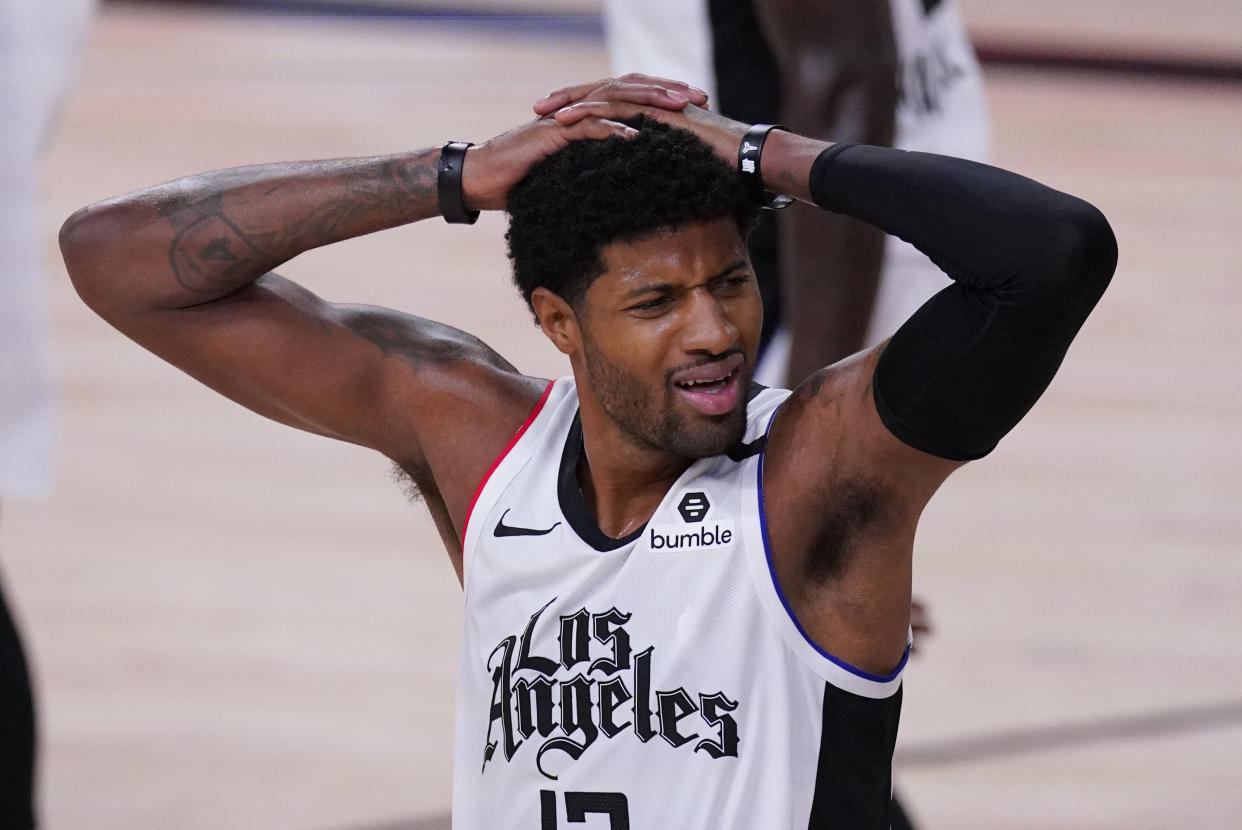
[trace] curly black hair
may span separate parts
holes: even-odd
[[[605,271],[601,249],[612,242],[634,240],[662,230],[731,217],[746,236],[758,213],[739,174],[690,131],[674,128],[643,115],[625,122],[639,130],[637,137],[577,141],[537,164],[508,194],[506,208],[509,215],[508,250],[513,266],[513,280],[529,306],[533,289],[544,285],[576,308],[592,282]]]

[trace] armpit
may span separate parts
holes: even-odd
[[[806,559],[806,577],[815,582],[825,583],[841,576],[865,543],[870,532],[885,522],[891,512],[880,488],[868,482],[850,481],[840,486],[838,492],[829,500],[822,518],[817,522],[818,530],[811,538]]]

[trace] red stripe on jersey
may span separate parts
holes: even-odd
[[[521,438],[537,417],[545,404],[556,381],[550,381],[547,385],[539,400],[531,411],[526,419],[490,466],[482,478],[475,491],[469,506],[464,522],[461,536],[463,565],[463,575],[465,570],[465,542],[470,519],[476,504],[486,484],[496,469]]]

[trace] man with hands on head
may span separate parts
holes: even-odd
[[[642,75],[562,89],[536,103],[538,119],[476,147],[458,144],[387,157],[265,165],[194,175],[85,208],[67,221],[61,236],[66,265],[83,300],[126,335],[223,394],[282,423],[376,449],[398,464],[421,490],[466,593],[455,749],[454,822],[457,827],[561,828],[602,813],[613,827],[886,827],[910,606],[911,549],[920,510],[953,469],[988,452],[1037,400],[1112,274],[1117,250],[1106,220],[1086,203],[1005,171],[945,157],[833,144],[731,121],[703,110],[705,95],[685,85]],[[791,393],[750,384],[762,312],[743,241],[755,210],[775,192],[860,218],[921,248],[954,280],[883,345],[818,372]],[[571,375],[552,382],[526,377],[473,335],[399,311],[326,302],[271,270],[309,248],[435,216],[466,223],[484,209],[507,209],[514,280],[545,335],[570,359]]]

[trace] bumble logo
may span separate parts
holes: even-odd
[[[710,507],[710,503],[705,493],[701,491],[691,491],[684,495],[678,505],[678,510],[686,523],[697,523],[702,521]]]
[[[684,494],[678,503],[677,509],[685,523],[696,527],[688,528],[684,525],[668,524],[650,527],[648,540],[652,551],[697,549],[727,545],[732,542],[735,536],[732,519],[728,518],[705,523],[703,522],[712,506],[706,493],[701,491],[689,491]]]

